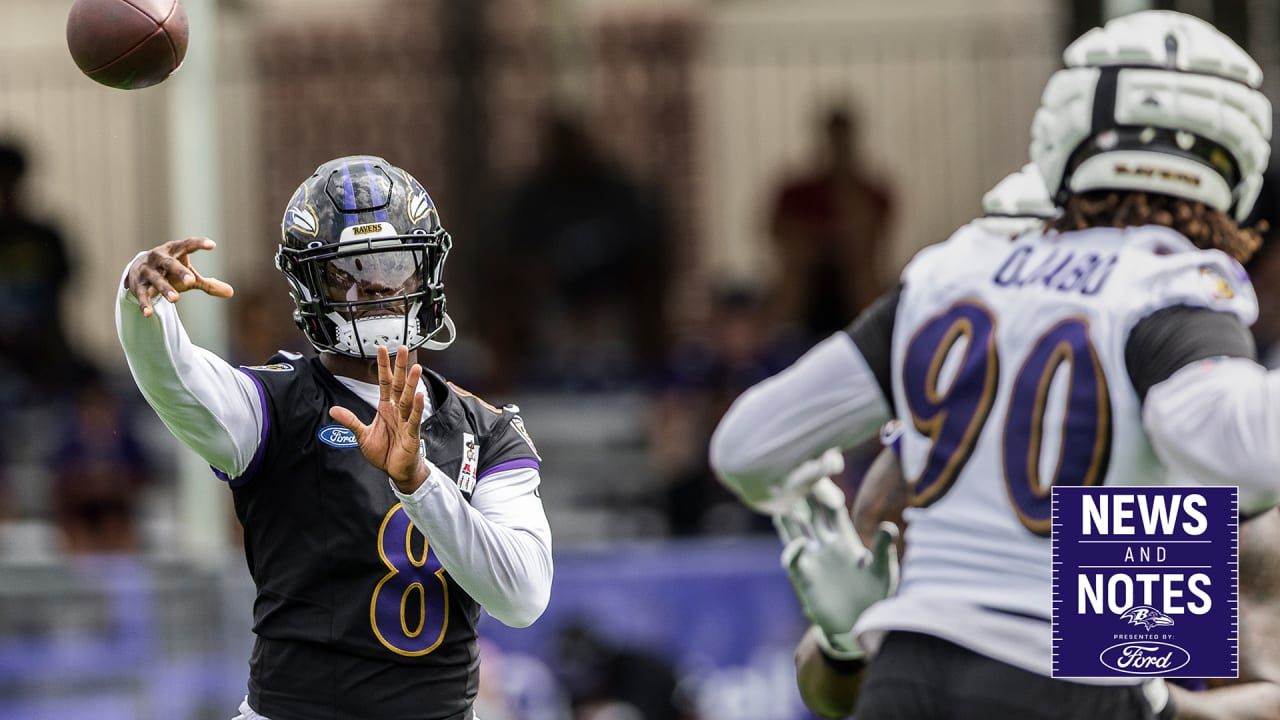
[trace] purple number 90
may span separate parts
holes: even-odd
[[[1103,483],[1109,462],[1111,439],[1110,402],[1105,376],[1084,319],[1069,318],[1054,325],[1035,342],[1015,376],[1005,416],[1001,456],[1008,497],[1021,524],[1039,536],[1050,532],[1050,488],[1054,485],[1097,485]],[[946,494],[972,454],[995,397],[999,372],[995,318],[979,303],[961,302],[926,322],[908,342],[902,376],[905,398],[914,428],[932,440],[923,469],[911,483],[911,503],[925,507]],[[1047,424],[1060,433],[1055,469],[1048,483],[1041,476],[1041,460],[1048,417],[1056,421]],[[1056,380],[1066,383],[1062,412],[1050,415],[1050,394]],[[951,378],[943,389],[944,373]]]

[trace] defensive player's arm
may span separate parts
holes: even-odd
[[[824,718],[842,718],[851,714],[856,702],[866,663],[860,660],[845,661],[825,656],[817,640],[818,627],[810,627],[797,646],[795,654],[797,681],[802,699],[810,710]],[[903,511],[906,505],[906,488],[896,453],[887,447],[878,456],[864,477],[855,500],[853,512],[854,525],[864,545],[871,547],[881,522],[892,522],[904,529]]]
[[[907,488],[897,453],[892,448],[885,448],[879,453],[866,473],[855,497],[852,514],[855,528],[864,544],[870,546],[881,523],[890,521],[899,527],[899,539],[904,537],[905,526],[904,511],[907,506]],[[903,544],[900,540],[898,551],[901,558]]]
[[[258,447],[263,420],[263,412],[258,390],[254,382],[215,354],[192,343],[178,315],[176,307],[161,295],[151,300],[152,314],[148,317],[141,312],[138,302],[122,282],[117,292],[115,317],[118,335],[132,375],[143,396],[173,434],[213,467],[234,478],[242,474],[249,465]]]
[[[1252,491],[1280,491],[1280,373],[1268,371],[1254,360],[1255,348],[1245,323],[1233,315],[1200,308],[1181,306],[1164,309],[1140,321],[1131,334],[1125,352],[1130,377],[1143,403],[1143,425],[1159,458],[1181,479],[1192,479],[1208,485],[1239,485],[1246,505]]]
[[[860,660],[839,660],[827,657],[821,650],[817,637],[820,630],[812,625],[802,638],[796,649],[795,659],[798,685],[802,699],[810,710],[824,718],[845,718],[853,712],[867,662]]]
[[[1169,686],[1170,698],[1176,709],[1175,720],[1272,720],[1280,716],[1280,686],[1269,682],[1251,682],[1242,684],[1216,688],[1201,692],[1193,692],[1177,686]]]
[[[449,576],[492,616],[510,627],[527,627],[543,613],[549,600],[553,572],[550,528],[537,490],[541,481],[537,468],[526,467],[503,470],[481,477],[469,504],[454,481],[433,465],[427,479],[411,495],[397,493],[410,520],[424,534]]]
[[[1280,554],[1275,550],[1280,544],[1280,509],[1273,508],[1240,523],[1239,589],[1240,617],[1239,680],[1226,680],[1206,692],[1194,693],[1171,686],[1171,695],[1176,705],[1178,720],[1249,720],[1280,717],[1280,644],[1275,641],[1280,635]]]
[[[858,318],[847,331],[838,332],[814,347],[789,368],[749,389],[736,400],[717,426],[710,443],[710,463],[722,482],[756,510],[778,510],[768,506],[787,503],[778,496],[782,479],[804,462],[833,447],[848,448],[872,436],[890,416],[889,351],[899,292],[895,290],[884,296]]]

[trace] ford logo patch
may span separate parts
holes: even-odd
[[[1191,659],[1188,651],[1179,646],[1168,643],[1148,641],[1138,641],[1112,645],[1101,652],[1098,659],[1107,667],[1120,672],[1137,675],[1162,675],[1187,665]]]
[[[318,433],[318,438],[325,444],[335,448],[353,448],[358,446],[356,438],[353,432],[345,427],[340,425],[329,425],[321,428]]]

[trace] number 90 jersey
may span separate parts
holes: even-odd
[[[875,649],[884,630],[914,630],[941,636],[980,653],[1044,675],[1050,675],[1050,491],[1053,485],[1140,485],[1165,483],[1168,472],[1153,451],[1142,427],[1140,399],[1127,371],[1125,347],[1137,322],[1166,307],[1191,306],[1232,313],[1249,326],[1257,317],[1257,301],[1242,267],[1223,252],[1198,250],[1182,235],[1165,227],[1101,228],[1069,233],[1030,233],[1011,241],[970,224],[939,245],[924,249],[906,268],[895,317],[891,349],[894,411],[904,424],[900,460],[909,488],[907,546],[899,594],[865,613],[858,626],[864,643]]]

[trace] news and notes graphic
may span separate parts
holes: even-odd
[[[1238,676],[1238,542],[1237,487],[1053,487],[1052,492],[1052,526],[1053,678],[1129,677],[1234,678]]]

